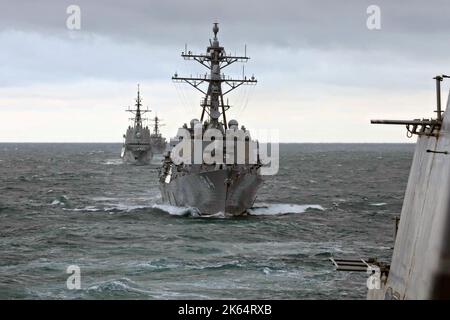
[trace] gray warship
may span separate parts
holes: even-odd
[[[373,124],[405,125],[409,136],[418,136],[401,213],[395,220],[395,243],[391,262],[383,262],[373,258],[364,260],[331,259],[337,268],[337,270],[371,272],[372,282],[367,295],[368,299],[402,300],[407,299],[450,299],[450,140],[450,91],[445,112],[441,108],[441,82],[450,76],[444,75],[435,76],[437,103],[436,118],[407,120],[371,120]]]
[[[143,125],[143,120],[142,115],[150,111],[148,110],[141,110],[142,104],[142,99],[140,95],[139,84],[138,87],[135,109],[128,108],[126,111],[131,113],[135,116],[129,119],[133,121],[133,125],[128,127],[125,135],[123,136],[125,140],[122,147],[121,156],[125,164],[126,163],[137,165],[145,165],[149,164],[153,156],[150,140],[150,131],[148,127]]]
[[[171,150],[166,153],[160,172],[160,189],[163,201],[175,206],[190,207],[197,208],[200,215],[210,215],[218,213],[229,215],[241,215],[254,204],[258,188],[262,182],[260,170],[261,165],[258,155],[256,161],[250,161],[251,158],[255,159],[255,149],[249,146],[258,146],[257,142],[251,139],[249,131],[243,126],[239,129],[238,120],[231,120],[227,123],[226,112],[230,107],[224,100],[224,96],[241,85],[245,84],[249,85],[256,84],[257,80],[253,76],[249,78],[243,75],[241,79],[233,79],[224,75],[221,71],[228,66],[236,62],[247,62],[249,58],[245,54],[241,56],[234,56],[227,53],[223,47],[219,45],[217,34],[219,30],[218,24],[214,23],[213,29],[214,37],[207,49],[206,54],[194,54],[186,49],[181,55],[186,60],[195,60],[208,69],[208,73],[194,77],[181,77],[176,73],[171,79],[175,82],[180,82],[189,84],[204,95],[200,105],[202,109],[200,120],[194,119],[190,121],[190,127],[186,124],[181,128],[186,130],[192,139],[200,139],[202,143],[201,152],[205,150],[204,138],[206,130],[211,129],[220,131],[224,135],[228,133],[239,133],[245,135],[246,154],[244,163],[238,163],[234,147],[225,149],[221,163],[205,163],[202,157],[201,163],[175,163],[173,155],[174,149],[183,137],[178,134],[175,140],[171,141],[170,146]],[[207,85],[206,91],[201,85]],[[222,139],[225,144],[226,137]]]
[[[153,154],[162,154],[165,152],[167,144],[166,139],[162,136],[159,128],[165,124],[161,124],[161,120],[156,114],[155,117],[151,120],[153,123],[153,131],[150,136],[150,141]]]

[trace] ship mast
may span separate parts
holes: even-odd
[[[136,102],[135,107],[136,105],[136,109],[132,109],[128,108],[126,111],[130,112],[136,116],[134,118],[130,118],[130,120],[134,120],[134,126],[137,127],[142,127],[142,115],[148,112],[150,112],[150,110],[141,110],[142,104],[142,99],[140,96],[140,87],[138,83],[138,88]]]
[[[156,114],[155,116],[152,120],[152,122],[154,122],[153,134],[152,135],[156,136],[160,135],[160,134],[159,128],[165,124],[160,124],[161,120]]]
[[[219,45],[217,34],[219,30],[218,23],[214,23],[213,29],[214,37],[213,41],[210,40],[210,45],[207,49],[207,53],[198,55],[186,50],[180,55],[186,60],[194,60],[198,62],[208,69],[207,73],[201,76],[193,77],[179,77],[176,72],[172,79],[175,82],[183,82],[187,83],[205,95],[200,104],[202,108],[201,119],[202,123],[206,112],[209,116],[209,126],[213,128],[222,128],[219,120],[222,115],[223,125],[227,130],[226,111],[231,107],[224,103],[224,96],[243,84],[251,85],[258,83],[254,76],[248,79],[244,74],[242,79],[234,79],[226,76],[220,71],[235,62],[246,62],[250,59],[246,55],[240,56],[227,55],[224,48]],[[205,83],[209,84],[206,91],[199,86]],[[225,90],[222,89],[222,84],[226,85]]]
[[[154,121],[154,134],[157,135],[159,134],[159,120],[157,116],[155,116]]]

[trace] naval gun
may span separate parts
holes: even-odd
[[[436,92],[437,106],[436,111],[437,115],[436,119],[425,119],[403,120],[371,120],[372,125],[373,124],[402,125],[406,125],[407,133],[408,137],[412,137],[415,134],[420,136],[424,135],[429,136],[437,136],[442,124],[442,117],[441,92],[441,83],[444,78],[450,78],[450,76],[442,74],[444,75],[438,75],[433,78],[436,82]]]
[[[330,258],[337,271],[364,272],[372,273],[367,282],[368,291],[367,299],[450,299],[450,272],[448,266],[448,256],[450,256],[450,197],[448,191],[450,187],[448,176],[450,169],[450,158],[445,157],[450,151],[446,150],[450,144],[450,121],[448,112],[443,113],[441,106],[441,82],[450,76],[444,75],[439,75],[433,78],[436,82],[437,116],[433,119],[395,120],[371,120],[373,124],[405,125],[410,135],[416,134],[418,136],[400,217],[395,217],[394,246],[391,261],[387,264],[374,259],[354,259]],[[446,110],[450,111],[450,94]]]

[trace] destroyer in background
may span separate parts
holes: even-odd
[[[153,155],[151,147],[150,134],[149,128],[147,126],[143,127],[143,122],[142,115],[150,111],[148,110],[141,110],[142,104],[142,100],[140,96],[139,84],[138,87],[137,96],[135,105],[136,109],[130,109],[126,110],[135,116],[129,120],[134,121],[133,126],[129,126],[124,137],[125,140],[122,148],[121,157],[125,163],[140,165],[146,165],[150,163]]]
[[[202,160],[198,163],[176,163],[171,152],[167,152],[160,174],[160,188],[163,200],[171,205],[197,208],[200,214],[214,214],[218,213],[240,215],[254,204],[258,187],[262,183],[259,158],[255,161],[246,161],[241,165],[227,147],[220,162],[209,164]],[[204,97],[201,101],[202,112],[200,120],[194,119],[190,121],[190,126],[185,124],[179,131],[177,137],[179,142],[181,138],[180,131],[187,132],[192,140],[197,139],[202,141],[202,153],[205,149],[206,130],[213,129],[220,131],[223,135],[223,145],[226,145],[226,133],[243,133],[246,137],[245,145],[258,145],[255,141],[251,140],[249,132],[243,126],[239,129],[237,120],[230,120],[227,124],[226,111],[231,107],[223,101],[225,95],[241,85],[246,84],[256,84],[256,80],[253,76],[247,79],[243,74],[243,79],[233,79],[222,74],[223,69],[235,62],[245,62],[249,59],[246,55],[242,56],[234,56],[226,53],[224,47],[220,46],[217,36],[219,30],[217,22],[213,27],[214,38],[210,43],[205,54],[195,54],[186,50],[182,53],[182,57],[187,60],[195,60],[207,68],[208,73],[194,77],[180,77],[176,74],[172,77],[173,81],[187,83],[202,93]],[[201,88],[202,83],[208,85],[206,90]],[[171,142],[171,147],[177,146]],[[230,156],[234,158],[230,163]]]
[[[437,96],[437,115],[435,119],[415,119],[410,121],[386,120],[372,120],[371,123],[382,124],[405,125],[409,136],[417,135],[418,137],[403,204],[400,219],[396,219],[396,228],[395,244],[391,263],[381,263],[373,259],[366,261],[332,259],[338,270],[351,271],[366,271],[368,266],[374,273],[374,278],[369,287],[368,299],[450,299],[450,93],[445,113],[441,112],[441,83],[447,75],[435,76]]]
[[[152,149],[153,154],[163,154],[166,149],[167,143],[165,138],[161,135],[160,130],[159,128],[165,124],[161,124],[161,120],[157,115],[150,121],[152,121],[154,125],[153,127],[153,131],[150,136],[151,147]]]

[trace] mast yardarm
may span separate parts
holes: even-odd
[[[128,108],[126,111],[130,112],[135,115],[135,117],[130,119],[130,120],[134,120],[134,126],[137,127],[142,127],[142,115],[148,112],[150,112],[150,110],[141,110],[142,104],[142,99],[140,96],[140,87],[138,83],[138,88],[136,101],[135,105],[136,109],[132,109]]]
[[[224,96],[243,84],[250,85],[258,83],[254,76],[248,79],[244,74],[242,79],[235,79],[230,77],[226,77],[221,71],[228,66],[236,62],[246,62],[250,59],[246,55],[240,56],[227,55],[225,49],[219,45],[219,41],[217,35],[219,31],[218,23],[214,23],[213,29],[214,37],[207,49],[207,53],[198,55],[186,50],[180,55],[186,60],[194,60],[198,62],[208,69],[208,72],[203,75],[195,77],[179,77],[177,73],[171,78],[175,82],[183,82],[187,83],[205,95],[200,104],[202,108],[201,119],[202,123],[207,113],[209,117],[209,126],[215,128],[220,128],[222,124],[218,121],[222,116],[224,129],[227,129],[226,112],[230,107],[229,105],[224,103]],[[204,88],[203,84],[207,84],[207,89]]]

